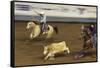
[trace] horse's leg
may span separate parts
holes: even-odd
[[[47,31],[47,35],[46,38],[48,39],[52,37],[53,33],[53,31]]]
[[[30,37],[30,39],[33,39],[33,34],[31,32]]]
[[[48,25],[48,30],[46,31],[47,35],[46,37],[47,39],[51,38],[54,30],[52,26]]]
[[[48,39],[52,37],[52,34],[47,34],[46,38]]]
[[[37,37],[38,35],[31,33],[30,35],[30,39],[33,39]]]
[[[39,36],[40,35],[32,34],[31,33],[30,38],[33,39]]]
[[[35,28],[33,32],[30,34],[30,38],[33,39],[39,36],[40,32],[40,28],[38,27],[39,28]]]

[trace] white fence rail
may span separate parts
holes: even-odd
[[[84,22],[82,21],[87,22],[85,21],[90,22],[96,22],[96,14],[97,12],[96,7],[86,6],[81,6],[69,5],[65,5],[51,4],[34,3],[28,3],[20,2],[16,2],[15,5],[15,19],[18,20],[25,20],[23,19],[28,20],[39,20],[39,16],[35,13],[35,11],[39,12],[44,11],[47,16],[47,20],[48,19],[47,21],[81,21]]]

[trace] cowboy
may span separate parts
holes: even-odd
[[[94,30],[90,27],[90,25],[82,25],[81,29],[82,29],[82,33],[81,34],[82,35],[82,39],[83,39],[83,51],[84,49],[88,49],[90,47],[92,48],[92,45],[90,46],[88,44],[90,44],[90,41],[91,43],[93,42],[93,35],[92,35],[92,31],[91,30]],[[88,45],[88,46],[87,46]]]
[[[41,33],[45,34],[46,32],[46,27],[47,29],[46,22],[46,15],[43,11],[41,12],[34,11],[40,16],[40,23]]]
[[[97,44],[96,40],[97,42],[97,34],[96,29],[96,25],[92,25],[94,24],[90,25],[89,29],[90,29],[91,32],[93,37],[93,43],[94,45],[92,46],[96,47],[96,42]]]
[[[41,21],[40,19],[41,30],[43,33],[44,35],[46,32],[46,16],[44,12],[40,12]]]
[[[83,44],[83,49],[79,51],[77,55],[75,55],[75,59],[81,58],[82,57],[88,54],[88,50],[91,48],[93,48],[93,46],[95,43],[96,42],[94,38],[97,38],[93,35],[96,33],[96,27],[93,26],[95,25],[89,25],[85,26],[87,25],[82,25],[81,30],[82,28],[82,32]]]

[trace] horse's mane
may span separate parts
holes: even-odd
[[[37,25],[39,25],[39,22],[35,21],[32,21]]]

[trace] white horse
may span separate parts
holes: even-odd
[[[46,37],[47,39],[52,37],[52,34],[53,36],[55,30],[56,34],[58,33],[58,28],[56,27],[50,26],[52,25],[47,25],[48,29],[46,30],[45,34],[41,33],[41,29],[39,24],[37,24],[34,22],[28,22],[26,28],[27,29],[32,29],[30,36],[30,39],[33,39],[39,37],[41,35],[48,35]]]

